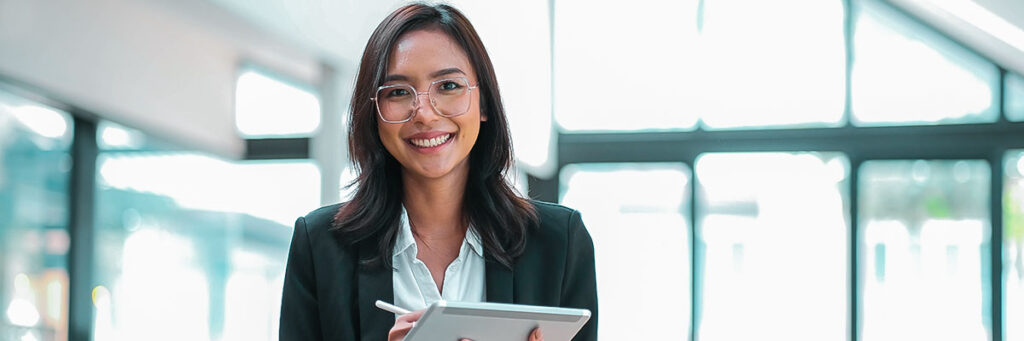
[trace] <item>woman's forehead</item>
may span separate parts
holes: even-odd
[[[429,75],[439,70],[456,68],[466,72],[468,77],[475,77],[468,57],[459,44],[447,34],[436,29],[416,30],[405,33],[397,40],[390,56],[387,71],[388,76],[399,75],[412,79],[430,78]]]

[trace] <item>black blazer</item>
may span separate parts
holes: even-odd
[[[392,271],[384,267],[357,266],[357,260],[377,250],[373,242],[347,246],[329,229],[340,203],[318,209],[297,220],[288,257],[282,299],[279,336],[281,341],[302,340],[346,341],[351,340],[385,340],[395,320],[394,315],[375,307],[374,302],[378,299],[393,303]],[[577,211],[555,204],[532,201],[540,218],[539,228],[529,230],[524,253],[516,259],[512,271],[496,262],[486,252],[486,299],[491,302],[582,308],[591,310],[591,318],[573,340],[596,340],[598,313],[593,242]]]

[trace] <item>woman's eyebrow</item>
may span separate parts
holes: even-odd
[[[390,74],[385,77],[383,81],[385,83],[393,81],[406,81],[406,83],[409,79],[407,76],[399,74]]]
[[[465,75],[466,73],[460,69],[455,67],[438,70],[434,72],[429,75],[430,78],[435,78],[456,73]],[[389,74],[384,78],[383,82],[385,83],[393,81],[403,81],[407,82],[411,79],[408,76],[400,74]]]
[[[458,68],[447,68],[445,69],[439,70],[434,72],[430,74],[430,78],[436,78],[442,76],[456,73],[460,73],[464,75],[466,74],[465,72]]]

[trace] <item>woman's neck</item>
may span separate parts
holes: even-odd
[[[463,199],[469,170],[461,170],[456,169],[444,177],[432,179],[413,176],[403,171],[403,202],[407,211],[414,234],[420,238],[428,240],[442,240],[455,239],[460,240],[464,237],[466,228],[464,220],[463,207]]]

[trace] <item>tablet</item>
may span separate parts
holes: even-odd
[[[580,309],[483,302],[458,302],[441,300],[431,305],[406,337],[404,341],[426,341],[449,340],[456,341],[463,337],[476,341],[527,341],[530,333],[535,327],[541,327],[545,341],[570,341],[589,319],[591,312],[585,309]]]

